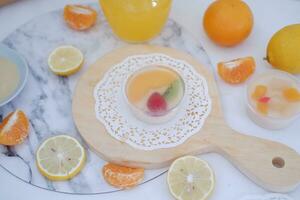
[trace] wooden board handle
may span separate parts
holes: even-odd
[[[283,144],[251,136],[240,134],[232,130],[226,132],[226,134],[212,134],[209,141],[216,146],[216,151],[230,160],[238,168],[252,180],[266,189],[275,192],[287,192],[296,188],[300,181],[300,155],[295,151],[289,147]]]

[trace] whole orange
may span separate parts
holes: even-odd
[[[232,46],[236,45],[240,43],[247,38],[251,31],[253,26],[253,17],[252,13],[250,9],[246,3],[240,0],[217,0],[211,4],[207,9],[204,15],[203,21],[203,25],[206,32],[210,39],[216,43],[223,46]]]

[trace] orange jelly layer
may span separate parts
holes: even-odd
[[[136,103],[140,101],[149,91],[158,89],[163,87],[167,87],[175,80],[179,78],[177,73],[175,71],[162,67],[150,67],[147,69],[145,69],[139,72],[136,72],[129,80],[127,86],[127,96],[130,102],[132,103]]]

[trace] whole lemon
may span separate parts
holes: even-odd
[[[240,0],[217,0],[210,5],[205,12],[203,19],[203,26],[205,31],[210,39],[216,43],[223,46],[233,46],[238,44],[245,40],[251,32],[253,25],[253,16],[251,10],[248,5],[244,2]]]
[[[292,24],[294,25],[289,25],[283,28],[274,34],[268,44],[267,49],[267,60],[273,67],[295,74],[300,74],[300,24]]]

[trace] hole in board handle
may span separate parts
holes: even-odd
[[[272,163],[274,167],[279,168],[283,168],[285,166],[285,162],[283,158],[279,157],[275,157],[274,159],[273,157]]]

